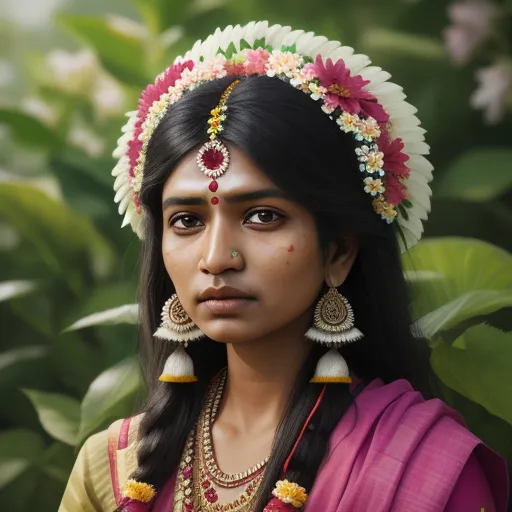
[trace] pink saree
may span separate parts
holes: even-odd
[[[473,512],[506,512],[508,497],[508,480],[506,462],[468,430],[459,414],[437,399],[425,401],[420,393],[414,390],[406,380],[401,379],[386,385],[377,378],[369,383],[356,397],[357,410],[351,406],[331,435],[329,449],[320,469],[305,508],[305,512]],[[175,477],[173,475],[159,494],[154,508],[155,512],[172,512]],[[353,391],[361,381],[354,381],[350,387]]]

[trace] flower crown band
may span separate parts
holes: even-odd
[[[123,226],[130,223],[140,238],[144,237],[141,221],[143,214],[138,198],[143,178],[148,145],[155,130],[171,105],[180,100],[183,95],[206,82],[224,77],[263,76],[274,77],[301,91],[318,103],[323,112],[336,122],[340,130],[353,136],[363,188],[371,197],[374,210],[387,224],[398,220],[402,249],[412,246],[421,236],[423,229],[421,220],[425,220],[430,209],[430,189],[428,185],[432,178],[432,165],[422,156],[430,151],[424,140],[425,130],[420,127],[413,107],[404,101],[405,97],[400,87],[386,81],[390,76],[379,68],[368,66],[370,60],[365,56],[352,54],[353,50],[321,37],[277,25],[269,28],[266,21],[216,32],[203,43],[198,42],[188,54],[179,58],[142,92],[137,111],[128,113],[129,120],[114,155],[119,161],[112,173],[116,178],[114,186],[120,214],[125,214]]]

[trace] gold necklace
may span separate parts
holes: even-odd
[[[251,467],[246,471],[233,474],[229,474],[222,471],[219,467],[214,454],[212,436],[211,430],[216,419],[218,411],[225,385],[227,372],[223,371],[221,375],[217,386],[217,390],[208,397],[205,409],[204,421],[197,433],[200,437],[200,444],[203,448],[202,455],[204,465],[210,479],[216,484],[226,488],[232,488],[241,486],[256,477],[261,473],[268,462],[269,457]]]
[[[218,497],[204,462],[205,455],[203,434],[207,417],[210,428],[215,420],[226,379],[226,370],[211,385],[207,395],[207,405],[202,412],[194,429],[189,433],[179,466],[175,490],[175,494],[173,512],[242,512],[250,510],[250,506],[263,479],[263,472],[267,460],[260,464],[260,468],[253,472],[253,470],[258,464],[246,472],[235,474],[239,475],[246,475],[240,479],[249,485],[235,501],[224,504],[217,504]],[[230,487],[235,487],[231,475],[227,474]],[[211,456],[214,460],[210,430],[210,450]],[[216,483],[221,487],[226,486],[221,483]],[[210,402],[211,407],[207,407]],[[244,485],[243,483],[236,486]]]

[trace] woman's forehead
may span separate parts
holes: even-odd
[[[238,148],[232,145],[227,145],[230,153],[230,163],[226,173],[217,179],[218,185],[218,194],[228,194],[248,192],[257,189],[279,189],[272,181],[254,162],[251,158]],[[185,193],[197,195],[210,193],[208,186],[213,181],[200,170],[196,161],[197,150],[193,150],[183,158],[170,174],[163,188],[163,198],[171,194]]]

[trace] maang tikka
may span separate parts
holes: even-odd
[[[199,150],[197,156],[197,163],[201,171],[212,180],[209,185],[209,190],[214,194],[218,189],[218,184],[217,179],[225,173],[229,165],[230,157],[228,149],[222,141],[217,136],[224,129],[223,123],[226,119],[227,105],[227,101],[233,89],[241,80],[236,79],[224,91],[217,106],[210,112],[211,116],[208,121],[209,127],[207,131],[209,135],[209,139]],[[219,204],[219,197],[213,196],[210,201],[214,205]]]
[[[349,302],[336,288],[331,286],[324,296],[319,301],[315,309],[313,324],[305,335],[310,340],[330,347],[329,351],[319,359],[314,376],[311,380],[312,383],[348,383],[352,381],[346,361],[337,349],[344,344],[356,341],[363,337],[362,332],[355,327],[353,310]]]
[[[189,342],[202,339],[205,335],[195,324],[186,312],[176,293],[163,306],[161,317],[162,321],[154,336],[158,338],[176,342],[178,345],[165,362],[164,368],[159,380],[164,382],[181,383],[197,382],[192,359],[187,353],[186,349]],[[216,179],[224,174],[229,166],[230,156],[227,147],[216,137],[223,129],[223,123],[226,119],[227,100],[233,89],[241,80],[234,80],[224,91],[217,106],[210,111],[211,116],[208,121],[209,127],[207,131],[209,139],[198,151],[197,160],[198,166],[205,175],[212,179],[209,185],[209,190],[213,193],[217,192],[218,186]],[[219,203],[219,199],[216,195],[211,198],[211,203],[215,205]],[[232,258],[239,254],[232,250]]]

